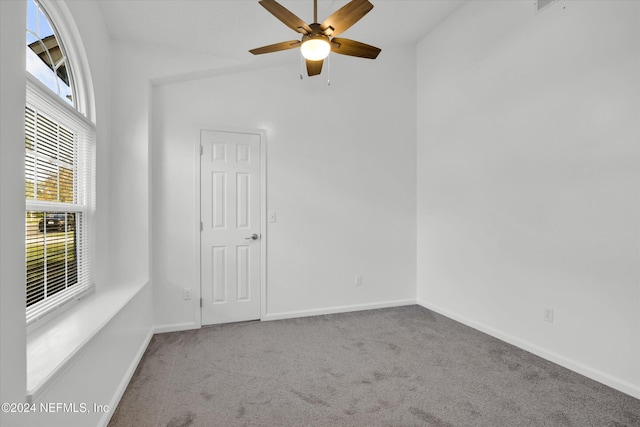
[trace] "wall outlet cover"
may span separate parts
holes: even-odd
[[[545,307],[544,310],[544,319],[546,322],[553,323],[553,309],[548,307]]]

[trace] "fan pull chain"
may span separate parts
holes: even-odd
[[[303,80],[303,66],[304,60],[302,55],[300,52],[300,80]]]
[[[330,56],[332,55],[328,55],[326,59],[327,61],[327,86],[330,86],[330,73],[331,69],[330,64]]]

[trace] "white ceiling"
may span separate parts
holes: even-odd
[[[260,59],[248,53],[249,49],[282,41],[300,39],[299,35],[284,25],[254,0],[111,0],[99,2],[103,15],[112,38],[117,41],[177,51],[189,51],[226,58],[245,63],[260,63]],[[375,8],[340,37],[349,38],[379,47],[384,55],[385,48],[415,43],[467,0],[371,0]],[[279,2],[309,24],[313,21],[313,0],[284,0]],[[349,1],[347,0],[318,0],[318,17],[319,23]],[[261,56],[283,55],[284,51]]]

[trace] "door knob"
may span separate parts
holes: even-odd
[[[260,235],[259,235],[255,233],[253,234],[249,237],[245,237],[245,240],[255,240],[259,239]]]

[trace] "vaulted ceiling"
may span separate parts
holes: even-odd
[[[155,50],[191,52],[198,55],[210,55],[237,63],[259,66],[266,61],[290,60],[296,56],[295,51],[280,52],[268,55],[254,56],[249,53],[249,49],[282,41],[298,39],[299,35],[288,28],[268,12],[255,0],[113,0],[99,2],[107,26],[111,36],[115,41],[148,47]],[[467,0],[370,0],[374,5],[373,10],[341,36],[357,40],[380,47],[383,55],[386,48],[415,43]],[[313,22],[313,0],[284,0],[279,2],[308,23]],[[349,0],[318,0],[318,18],[319,22],[346,4]]]

